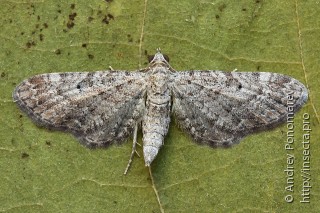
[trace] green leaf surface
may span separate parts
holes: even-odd
[[[184,212],[316,212],[320,209],[319,170],[319,122],[320,96],[319,92],[320,48],[319,38],[320,22],[320,10],[317,0],[271,1],[260,0],[254,1],[243,0],[237,1],[180,1],[176,0],[166,1],[85,0],[64,1],[6,0],[1,3],[0,63],[0,212]],[[23,80],[36,74],[54,72],[107,70],[111,65],[114,69],[133,70],[147,66],[147,55],[152,55],[158,47],[170,57],[171,66],[178,70],[205,69],[276,72],[292,76],[305,84],[309,90],[309,101],[295,116],[293,150],[286,150],[288,125],[285,124],[271,131],[263,132],[246,137],[240,144],[230,149],[214,149],[196,144],[172,122],[165,143],[149,171],[144,165],[143,157],[134,159],[128,175],[122,175],[131,153],[132,137],[123,146],[114,146],[107,149],[90,150],[80,145],[71,134],[50,131],[36,126],[29,118],[18,109],[11,96],[16,85]],[[309,193],[310,203],[301,203],[304,183],[301,170],[307,161],[311,161],[309,173],[311,188],[305,187],[305,195]],[[288,165],[287,158],[288,154],[294,155],[293,192],[286,190],[289,173],[284,172]],[[303,134],[307,135],[308,131],[303,131],[303,122],[311,127],[310,148],[303,147]],[[295,199],[290,204],[284,200],[289,194]],[[303,119],[303,115],[309,115],[310,119]],[[142,155],[140,146],[137,151]],[[142,136],[139,132],[139,142]]]

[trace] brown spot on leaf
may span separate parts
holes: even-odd
[[[75,23],[69,20],[67,24],[67,26],[69,29],[73,28],[75,24],[73,24]]]
[[[107,16],[106,14],[102,20],[103,23],[109,24],[110,22],[110,20],[114,20],[114,16],[110,14],[107,14]]]
[[[77,15],[77,13],[73,12],[75,13],[69,14],[69,19],[67,23],[67,28],[70,29],[74,27],[75,23],[74,22],[75,18]]]
[[[153,60],[154,56],[155,55],[147,55],[147,58],[149,63]]]
[[[61,51],[62,50],[59,49],[55,50],[55,54],[58,55],[62,54],[61,53]]]
[[[72,20],[73,21],[77,15],[77,13],[71,13],[73,14],[69,14],[69,20]]]
[[[105,17],[102,21],[103,23],[108,24],[109,24],[109,20]]]
[[[127,35],[128,41],[129,42],[133,42],[133,40],[130,34]]]
[[[218,8],[221,13],[226,7],[226,4],[223,4],[218,7]]]
[[[25,153],[24,151],[22,154],[21,152],[21,158],[24,159],[29,157],[29,154]]]
[[[107,14],[107,17],[110,19],[114,20],[114,16],[111,14]]]
[[[37,44],[33,41],[28,41],[26,44],[27,49],[28,48],[32,48],[31,47],[36,45]]]

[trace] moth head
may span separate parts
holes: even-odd
[[[158,48],[156,54],[154,55],[150,55],[148,56],[148,60],[150,64],[158,64],[162,63],[169,64],[169,58],[168,56],[161,53],[160,48]]]

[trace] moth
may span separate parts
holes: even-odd
[[[13,99],[18,105],[36,124],[50,129],[70,132],[84,145],[90,148],[107,147],[113,144],[120,144],[133,134],[133,146],[129,162],[125,171],[126,175],[136,149],[138,128],[142,126],[143,138],[143,150],[145,165],[149,166],[156,157],[168,131],[171,115],[173,114],[179,126],[184,130],[199,144],[214,147],[228,147],[239,142],[242,138],[251,133],[272,128],[285,121],[288,114],[288,102],[293,112],[299,110],[308,99],[308,92],[305,86],[297,80],[285,75],[267,72],[228,72],[209,70],[175,71],[158,49],[147,68],[135,71],[109,71],[53,73],[36,75],[24,81],[16,87],[13,93]]]

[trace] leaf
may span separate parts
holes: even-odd
[[[61,2],[25,1],[7,1],[1,6],[0,63],[0,122],[0,172],[0,196],[2,212],[181,212],[299,212],[315,212],[320,206],[316,203],[319,191],[315,184],[319,177],[319,147],[315,142],[319,135],[319,71],[318,21],[319,17],[316,1],[295,1],[289,2],[267,1],[215,1],[115,1],[65,1]],[[147,66],[147,55],[152,55],[159,46],[170,58],[170,63],[176,70],[207,69],[250,71],[267,71],[287,74],[303,82],[309,89],[309,100],[306,105],[295,117],[293,150],[285,150],[288,128],[285,124],[273,130],[249,136],[238,145],[230,149],[213,149],[197,145],[172,122],[163,147],[149,171],[144,165],[143,158],[136,157],[127,177],[122,175],[130,155],[132,137],[125,145],[98,150],[90,150],[82,147],[71,134],[48,131],[33,124],[30,119],[17,108],[11,97],[15,85],[27,78],[36,74],[52,72],[107,70],[110,65],[115,69],[133,70]],[[311,188],[305,187],[311,194],[310,204],[300,203],[303,186],[302,171],[303,162],[307,166],[310,157]],[[293,192],[286,191],[288,177],[286,171],[288,154],[295,156],[294,166]],[[311,134],[309,148],[303,148],[303,135]],[[285,195],[292,195],[295,200],[290,204],[285,201]],[[303,131],[303,125],[308,126],[310,121],[311,132]],[[304,115],[309,115],[310,119],[303,119]]]

